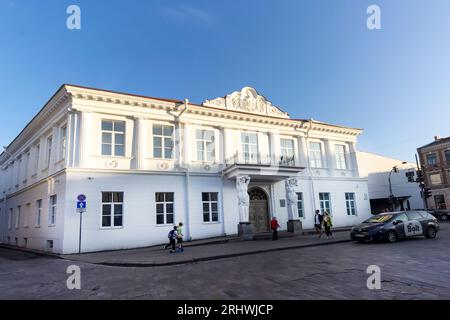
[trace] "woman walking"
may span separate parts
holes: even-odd
[[[331,231],[332,223],[332,219],[330,215],[327,211],[324,211],[324,216],[323,223],[325,230],[325,232],[328,240],[330,236],[331,237],[334,238],[334,236]]]

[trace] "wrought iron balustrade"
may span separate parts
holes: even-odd
[[[234,165],[253,165],[276,166],[284,166],[295,167],[295,160],[294,156],[283,156],[270,154],[252,153],[235,152],[234,154],[226,159],[225,162],[226,167]]]

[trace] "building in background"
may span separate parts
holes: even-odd
[[[423,173],[424,182],[426,187],[431,189],[431,197],[427,199],[428,207],[431,209],[441,209],[445,210],[450,209],[450,137],[442,138],[435,136],[434,141],[417,149]]]
[[[308,120],[292,119],[249,86],[222,97],[196,104],[186,101],[148,97],[64,84],[0,156],[0,229],[2,241],[9,244],[61,253],[78,253],[79,239],[79,215],[76,211],[77,195],[84,194],[87,199],[87,212],[83,214],[82,252],[150,246],[166,242],[168,233],[176,223],[183,222],[185,238],[197,239],[242,233],[268,231],[271,217],[276,216],[283,231],[298,225],[313,229],[315,209],[328,210],[333,216],[334,226],[352,226],[371,216],[366,178],[360,178],[355,150],[358,136],[363,130]]]
[[[360,176],[368,179],[368,188],[372,213],[379,213],[393,206],[394,211],[402,210],[419,209],[424,208],[423,202],[420,191],[419,183],[415,182],[409,182],[406,174],[408,173],[414,181],[415,177],[417,165],[413,163],[408,163],[401,160],[366,152],[357,152],[357,156]],[[393,204],[390,199],[391,191],[395,200]],[[391,181],[391,189],[389,183],[389,176]],[[397,170],[392,169],[396,166]]]

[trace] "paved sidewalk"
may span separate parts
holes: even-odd
[[[89,263],[112,266],[139,267],[162,266],[181,264],[247,255],[260,253],[306,247],[319,246],[350,241],[349,232],[347,231],[334,232],[335,238],[327,240],[324,234],[320,240],[317,235],[301,235],[280,237],[279,241],[273,241],[269,239],[250,241],[241,240],[235,237],[229,238],[215,239],[213,243],[208,244],[207,240],[194,241],[190,243],[186,243],[184,247],[184,252],[173,253],[169,253],[169,250],[164,250],[162,245],[144,248],[101,252],[65,255],[59,255],[64,259]]]

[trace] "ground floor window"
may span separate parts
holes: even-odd
[[[156,214],[156,224],[174,224],[174,192],[155,192]]]
[[[54,195],[50,197],[49,204],[49,225],[55,225],[56,221],[56,213],[57,197],[58,196]]]
[[[202,194],[203,216],[203,221],[206,222],[218,222],[218,193],[216,192],[203,192]]]
[[[102,227],[108,228],[109,227],[119,227],[123,226],[123,200],[124,192],[102,192]]]
[[[356,215],[355,200],[355,194],[353,193],[345,193],[346,208],[347,214],[347,215],[351,216],[352,215]]]
[[[436,209],[446,209],[446,205],[444,195],[434,195],[434,197],[435,205]]]
[[[298,192],[297,195],[297,203],[298,217],[300,218],[304,218],[303,198],[303,194],[302,192]]]
[[[330,214],[332,213],[331,208],[330,193],[319,193],[319,195],[320,207],[322,212],[326,211]]]

